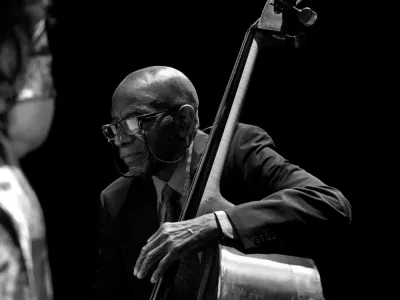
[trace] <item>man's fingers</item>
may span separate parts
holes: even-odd
[[[167,269],[171,266],[173,262],[177,260],[178,257],[177,252],[173,251],[173,252],[168,253],[159,263],[158,267],[154,272],[151,278],[151,282],[154,283],[162,277]]]
[[[147,243],[150,243],[151,242],[157,237],[164,231],[164,232],[170,227],[171,223],[170,222],[166,222],[162,224],[158,229],[147,241]]]
[[[134,275],[137,276],[138,276],[139,271],[140,269],[141,271],[143,262],[149,252],[156,248],[158,243],[158,239],[154,239],[151,243],[149,243],[142,248],[139,256],[136,262],[134,269]]]
[[[150,243],[152,241],[159,235],[163,228],[163,226],[165,223],[163,225],[159,227],[157,231],[147,240],[147,243]]]
[[[134,275],[136,276],[138,275],[138,271],[140,268],[142,264],[143,259],[145,258],[148,251],[148,245],[147,245],[142,248],[139,256],[136,262],[134,269]]]
[[[141,265],[137,271],[138,271],[137,277],[140,279],[144,278],[147,274],[149,269],[157,262],[158,262],[161,257],[165,252],[166,251],[163,251],[164,246],[160,246],[147,253]]]
[[[148,252],[155,248],[158,243],[156,242],[160,236],[161,232],[162,232],[166,225],[165,224],[167,223],[163,223],[158,229],[147,241],[147,245],[143,247],[134,267],[134,276],[138,276],[139,270],[142,269],[143,260],[144,260]]]
[[[143,270],[145,266],[144,264],[147,256],[155,250],[158,249],[164,249],[160,247],[163,245],[161,237],[159,234],[154,236],[153,240],[143,247],[137,260],[134,269],[134,275],[138,277],[139,279],[145,276],[142,275],[144,274],[140,274],[141,276],[139,277],[139,273],[143,273]],[[153,259],[154,255],[153,253],[150,258]],[[160,229],[159,231],[158,229],[157,233],[161,233]],[[162,253],[164,252],[160,252],[160,256]],[[161,244],[161,246],[159,247],[158,246]],[[147,258],[146,265],[148,260]],[[159,259],[159,257],[156,258]]]

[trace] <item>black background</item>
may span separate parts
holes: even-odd
[[[51,265],[56,299],[81,299],[87,291],[94,272],[97,212],[100,191],[118,177],[110,153],[110,147],[101,133],[101,125],[109,121],[112,93],[125,76],[136,69],[152,65],[165,65],[177,68],[186,74],[196,87],[200,101],[199,115],[202,129],[212,124],[247,29],[261,14],[265,1],[188,1],[180,3],[149,1],[145,3],[132,1],[73,1],[63,2],[54,0],[53,13],[58,23],[50,33],[54,58],[54,74],[58,95],[53,126],[46,144],[22,160],[22,166],[40,198],[46,218]],[[350,244],[344,244],[348,257],[343,263],[343,298],[356,293],[355,279],[360,278],[360,257],[368,243],[361,234],[363,209],[371,200],[363,191],[370,178],[366,157],[366,146],[364,108],[355,101],[362,90],[360,79],[363,73],[356,50],[358,25],[348,23],[348,14],[339,14],[331,1],[302,1],[318,12],[318,21],[310,33],[310,50],[297,52],[264,53],[258,62],[242,116],[240,121],[261,126],[272,136],[280,154],[318,177],[327,184],[339,188],[353,205],[352,237]]]

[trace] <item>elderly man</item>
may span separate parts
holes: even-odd
[[[196,281],[196,255],[188,255],[202,250],[208,244],[219,239],[227,239],[243,252],[286,253],[301,256],[312,256],[320,250],[324,241],[338,242],[338,236],[348,228],[351,217],[351,207],[340,191],[327,185],[298,166],[291,164],[276,152],[271,137],[259,127],[238,123],[230,148],[221,181],[221,195],[216,195],[201,207],[202,214],[195,219],[177,222],[189,186],[207,143],[208,135],[199,129],[198,109],[199,103],[195,88],[187,77],[178,70],[168,67],[155,66],[139,70],[128,75],[115,90],[112,100],[112,123],[103,126],[103,133],[117,150],[128,171],[104,190],[101,195],[99,267],[96,283],[97,297],[107,299],[148,299],[154,282],[163,275],[174,260],[181,259],[180,270],[174,285],[174,299],[194,299],[193,285]]]

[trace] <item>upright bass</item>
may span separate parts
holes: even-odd
[[[313,25],[317,17],[316,13],[308,8],[299,9],[295,5],[297,1],[268,0],[265,5],[261,16],[247,31],[232,73],[215,119],[205,151],[192,183],[185,206],[178,221],[191,219],[199,215],[200,202],[210,194],[220,193],[220,181],[226,157],[240,114],[257,56],[261,47],[291,47],[295,49],[302,48],[304,41],[303,28]],[[319,273],[312,260],[282,255],[252,254],[245,254],[220,242],[209,247],[202,252],[202,279],[198,287],[197,300],[210,299],[274,299],[278,300],[305,299],[322,300],[323,296]],[[177,261],[155,285],[150,300],[163,300],[170,299],[169,293],[179,265]]]

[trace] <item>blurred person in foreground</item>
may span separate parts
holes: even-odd
[[[45,300],[54,298],[47,251],[46,233],[43,213],[39,202],[27,179],[22,172],[19,162],[25,155],[39,147],[46,139],[52,123],[54,108],[55,92],[51,70],[52,55],[49,48],[47,34],[49,1],[23,0],[15,1],[7,0],[1,2],[0,13],[0,174],[0,300],[35,299]]]

